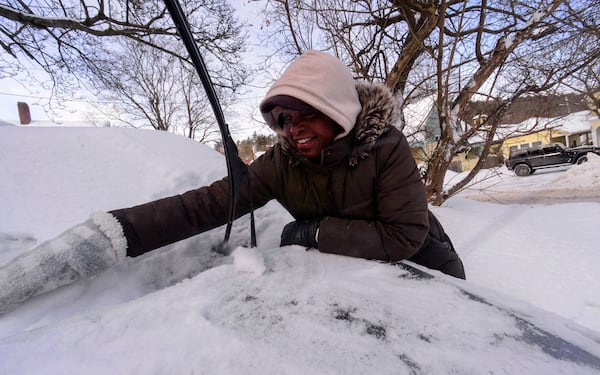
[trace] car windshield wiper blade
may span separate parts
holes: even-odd
[[[227,226],[223,243],[214,250],[227,255],[231,250],[227,245],[230,237],[232,225],[235,218],[235,214],[240,188],[244,182],[247,184],[250,203],[251,237],[251,247],[256,247],[256,239],[253,208],[252,207],[252,198],[248,167],[239,157],[237,147],[231,136],[209,74],[201,54],[192,34],[190,26],[178,0],[165,0],[165,3],[180,36],[198,73],[216,118],[221,133],[227,166],[229,185],[229,192],[230,196],[228,218]]]

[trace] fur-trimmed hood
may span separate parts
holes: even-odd
[[[354,126],[347,136],[352,138],[351,145],[349,152],[349,165],[352,166],[358,165],[359,161],[367,157],[374,146],[379,137],[389,130],[397,122],[399,115],[399,110],[395,99],[390,89],[381,84],[361,82],[356,84],[356,88],[361,106],[361,109],[356,119]],[[290,159],[290,163],[295,165],[306,159],[295,151],[283,133],[278,131],[278,142],[281,146],[283,151]]]

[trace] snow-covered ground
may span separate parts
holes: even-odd
[[[518,339],[513,317],[457,293],[456,285],[539,323],[542,327],[600,358],[600,259],[598,231],[600,220],[600,157],[591,156],[588,163],[573,168],[549,170],[521,178],[504,169],[479,174],[479,182],[439,207],[432,207],[446,228],[466,265],[467,283],[436,274],[442,282],[416,280],[399,268],[375,262],[319,253],[292,246],[279,249],[279,234],[291,216],[274,201],[256,212],[259,249],[238,248],[230,257],[222,258],[209,250],[223,238],[223,227],[127,261],[91,280],[84,280],[33,299],[14,311],[0,317],[0,373],[230,374],[461,373],[600,373],[600,361],[588,368],[577,361],[554,360],[546,353],[536,351]],[[225,161],[217,152],[184,138],[161,132],[110,128],[35,128],[1,126],[0,135],[0,265],[87,218],[91,213],[134,205],[205,185],[225,174]],[[248,221],[245,217],[235,224],[232,243],[242,244],[249,239]]]
[[[540,170],[527,177],[519,177],[505,168],[480,172],[477,183],[433,211],[442,219],[466,264],[469,281],[499,291],[560,315],[579,324],[600,332],[600,275],[596,270],[600,262],[599,242],[600,218],[600,156],[589,154],[589,163],[579,166]],[[460,176],[447,176],[449,181]]]

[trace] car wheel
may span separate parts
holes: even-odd
[[[585,155],[580,157],[579,157],[576,162],[577,165],[579,165],[583,163],[588,161],[587,155],[586,157]]]
[[[527,164],[520,164],[516,166],[515,165],[514,171],[516,175],[521,177],[530,175],[532,170],[531,169]]]

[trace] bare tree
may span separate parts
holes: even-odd
[[[181,87],[180,93],[183,99],[183,103],[181,113],[179,117],[180,121],[176,126],[180,127],[182,131],[184,131],[188,138],[196,140],[203,143],[213,142],[221,137],[215,118],[213,115],[210,104],[198,76],[196,72],[191,70],[191,67],[179,65],[179,80]],[[227,96],[221,95],[222,100],[219,102],[225,111],[231,102]],[[222,90],[216,89],[217,93]]]
[[[590,106],[596,115],[600,118],[600,63],[598,63],[598,56],[600,53],[600,24],[600,1],[596,0],[590,2],[584,12],[569,4],[562,21],[564,25],[575,32],[579,35],[576,42],[572,43],[570,47],[580,50],[587,51],[587,55],[589,63],[581,69],[575,72],[565,80],[564,85],[576,92],[583,94],[586,96]]]
[[[571,82],[564,84],[567,86],[580,93],[586,95],[590,107],[598,118],[600,119],[600,64],[595,66],[590,66],[580,72],[570,80]]]
[[[110,112],[104,111],[107,116],[133,127],[145,127],[150,126],[157,130],[168,131],[186,136],[201,142],[214,141],[219,134],[213,114],[201,82],[194,69],[183,61],[172,55],[164,53],[158,49],[145,46],[137,46],[134,42],[126,41],[120,45],[121,52],[115,55],[114,62],[105,67],[105,73],[99,80],[105,89],[102,94],[114,104]],[[227,96],[223,96],[222,104],[225,109],[230,102]],[[216,92],[223,91],[220,87]]]
[[[516,1],[512,0],[485,0],[478,2],[463,0],[378,0],[374,1],[338,0],[273,0],[268,17],[274,24],[272,38],[282,33],[292,36],[285,39],[274,39],[293,47],[285,51],[297,53],[308,47],[328,49],[350,65],[358,78],[385,82],[405,104],[422,97],[434,95],[440,136],[430,157],[424,178],[430,202],[440,204],[467,183],[482,165],[498,130],[500,117],[518,97],[535,93],[545,93],[559,90],[568,78],[588,67],[598,66],[598,37],[589,32],[584,38],[581,31],[585,23],[597,19],[599,4],[579,1],[557,0]],[[463,151],[473,137],[483,137],[486,141],[480,164],[454,188],[445,190],[444,177],[454,155]],[[498,104],[486,121],[467,123],[461,121],[468,103],[475,98],[486,97]],[[286,14],[303,15],[297,19],[311,23],[300,27],[286,24]],[[316,41],[310,45],[299,43],[290,45],[290,41]]]
[[[6,52],[0,55],[0,77],[4,74],[15,74],[10,68],[16,65],[25,66],[25,61],[34,62],[51,77],[54,90],[58,93],[70,93],[82,85],[94,87],[99,78],[107,74],[107,68],[114,60],[114,47],[118,40],[126,39],[138,46],[148,46],[180,59],[188,54],[180,54],[179,42],[175,41],[176,31],[162,1],[112,0],[81,1],[71,0],[56,1],[44,0],[29,2],[18,0],[6,0],[0,7],[0,47]],[[240,58],[246,35],[231,6],[223,0],[188,0],[182,2],[193,29],[193,33],[203,52],[215,83],[233,94],[247,78],[248,73]]]
[[[174,77],[174,66],[178,60],[172,56],[164,56],[160,51],[147,48],[133,48],[127,56],[121,55],[120,63],[112,66],[111,74],[107,74],[101,78],[107,87],[112,88],[109,92],[125,99],[116,106],[122,108],[117,118],[133,126],[147,123],[155,129],[166,131],[172,128],[172,124],[175,119],[179,104],[174,98],[180,90],[178,83],[178,78]]]

